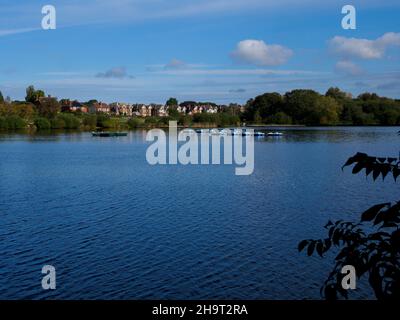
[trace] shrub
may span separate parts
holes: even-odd
[[[105,127],[105,122],[109,120],[109,117],[108,116],[103,114],[98,114],[96,118],[97,118],[97,124],[96,122],[97,127]]]
[[[60,115],[56,118],[63,120],[65,124],[64,128],[67,129],[76,129],[80,127],[80,123],[79,119],[75,116],[71,114],[63,114],[61,115]]]
[[[130,129],[138,128],[142,123],[143,125],[143,121],[139,120],[141,119],[136,118],[132,118],[130,119],[129,119],[127,123]]]
[[[14,130],[18,129],[22,129],[26,127],[26,121],[18,116],[10,116],[6,118],[8,129],[14,129]]]
[[[65,121],[62,118],[58,117],[57,118],[50,120],[51,128],[54,129],[64,129],[66,125]]]
[[[95,115],[85,115],[83,119],[83,124],[91,128],[95,128],[97,124],[97,116]]]
[[[0,117],[0,129],[6,129],[8,128],[8,124],[6,118],[2,117]]]
[[[279,125],[288,124],[292,124],[292,118],[285,113],[283,112],[278,112],[272,116],[268,118],[268,123],[275,124],[281,124]]]
[[[49,130],[51,128],[51,124],[49,120],[46,118],[40,117],[35,119],[34,123],[38,130]]]

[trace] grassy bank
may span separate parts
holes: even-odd
[[[185,127],[204,128],[231,126],[236,126],[240,125],[240,117],[222,113],[218,114],[201,114],[192,116],[186,115],[182,115],[178,117],[134,117],[112,116],[101,114],[84,114],[60,113],[53,117],[42,117],[33,115],[29,117],[23,117],[20,115],[12,115],[0,116],[0,131],[26,130],[35,131],[62,130],[79,130],[83,131],[104,130],[127,130],[141,128],[147,129],[168,127],[170,121],[177,121],[179,126]]]

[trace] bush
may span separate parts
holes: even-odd
[[[106,128],[119,128],[120,126],[120,122],[118,118],[109,118],[103,121],[101,127]]]
[[[34,122],[34,123],[38,130],[49,130],[51,128],[51,124],[49,120],[46,118],[40,117],[42,118],[36,118]]]
[[[97,116],[95,115],[85,115],[83,119],[83,125],[87,126],[91,128],[95,128],[97,125]]]
[[[281,125],[288,124],[292,124],[292,118],[283,112],[277,112],[277,113],[270,117],[269,117],[267,122],[273,124],[277,124]]]
[[[178,123],[179,125],[188,126],[192,123],[192,119],[194,119],[189,115],[181,115],[179,118]]]
[[[50,120],[51,128],[54,129],[64,129],[66,125],[65,121],[62,118],[58,117],[57,118]]]
[[[127,123],[130,129],[134,129],[139,127],[139,126],[143,124],[144,121],[140,119],[136,118],[132,118],[130,119],[129,119]]]
[[[26,121],[18,116],[10,116],[6,118],[7,124],[8,129],[16,130],[18,129],[22,129],[26,127]]]
[[[105,127],[105,122],[109,120],[109,117],[108,116],[103,114],[99,114],[98,116],[97,114],[96,120],[97,122],[96,123],[97,127]]]
[[[2,117],[0,117],[0,129],[8,129],[8,124],[6,118]]]
[[[77,129],[79,128],[81,123],[77,117],[71,114],[61,114],[63,115],[59,115],[56,119],[58,119],[64,121],[65,125],[64,128],[67,129]]]

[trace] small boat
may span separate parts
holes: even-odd
[[[265,133],[261,132],[254,132],[254,136],[258,137],[262,137],[265,136]]]
[[[219,135],[220,133],[221,132],[217,129],[211,129],[210,132],[211,135]]]
[[[268,132],[267,135],[270,136],[283,136],[283,133],[279,132]]]
[[[242,131],[242,136],[249,136],[260,137],[264,137],[265,135],[265,133],[259,131],[251,132],[253,131],[249,131],[245,130],[247,131]]]
[[[92,132],[92,136],[95,137],[121,137],[126,136],[129,134],[126,132]]]
[[[230,129],[224,129],[219,132],[221,135],[231,135],[232,133]]]

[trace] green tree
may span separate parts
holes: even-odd
[[[330,97],[335,99],[336,101],[341,102],[349,98],[349,96],[346,92],[342,91],[337,87],[330,87],[325,94],[326,97]]]
[[[168,108],[168,113],[169,117],[170,117],[176,120],[179,119],[180,115],[180,114],[176,107],[172,106]]]
[[[56,98],[52,98],[50,97],[48,98],[44,98],[39,100],[37,107],[39,115],[49,118],[54,118],[61,110],[60,106]]]
[[[342,111],[342,107],[333,97],[320,96],[315,102],[313,109],[309,113],[308,118],[304,119],[306,124],[315,125],[331,125],[339,123],[339,117]]]
[[[26,95],[25,99],[27,103],[28,102],[36,104],[39,100],[41,98],[45,96],[45,95],[44,91],[40,90],[35,90],[34,86],[32,85],[26,89]]]
[[[285,102],[283,110],[287,115],[291,116],[295,123],[302,124],[313,124],[314,120],[314,115],[311,115],[316,108],[320,94],[312,90],[297,89],[286,93],[285,96]]]
[[[0,90],[0,103],[4,103],[4,98],[2,93]]]
[[[253,119],[254,123],[258,124],[262,123],[262,118],[260,114],[260,111],[258,110],[256,110],[254,114],[254,115]]]
[[[258,96],[254,99],[249,100],[246,105],[246,111],[244,115],[245,119],[249,121],[255,121],[256,114],[260,115],[261,120],[257,122],[263,122],[261,121],[267,122],[267,118],[278,112],[282,111],[283,101],[282,97],[279,93],[273,92],[275,93],[266,93]]]
[[[178,100],[175,98],[172,97],[168,99],[166,103],[167,106],[169,107],[176,106],[174,107],[178,106]]]
[[[95,115],[85,115],[83,118],[83,125],[88,127],[92,129],[94,129],[96,127],[97,123],[97,116]]]
[[[49,120],[47,118],[39,117],[40,118],[36,118],[34,122],[35,125],[38,130],[49,130],[51,128],[51,124]]]
[[[6,117],[7,125],[8,129],[16,130],[20,129],[24,129],[26,126],[26,121],[20,117],[16,115],[10,115],[12,116]]]
[[[292,124],[292,118],[283,112],[277,112],[277,113],[268,118],[267,123],[273,124],[277,124],[282,125]]]

